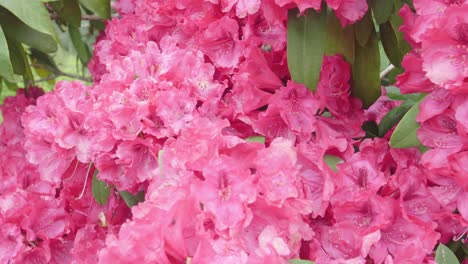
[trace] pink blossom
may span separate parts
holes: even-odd
[[[467,79],[468,73],[466,58],[468,54],[467,48],[468,44],[468,20],[465,15],[468,9],[468,5],[464,4],[460,6],[454,5],[446,9],[444,15],[437,22],[438,27],[428,31],[423,37],[421,57],[423,58],[423,68],[427,73],[427,77],[433,82],[438,85],[455,92],[462,92],[468,89]]]

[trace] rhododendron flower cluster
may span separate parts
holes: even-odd
[[[430,148],[422,157],[421,161],[423,166],[436,174],[430,178],[434,185],[430,191],[437,193],[436,198],[447,208],[457,209],[464,222],[468,221],[467,194],[468,190],[465,177],[468,171],[466,163],[468,156],[468,126],[467,122],[468,112],[468,103],[466,93],[468,89],[468,62],[465,58],[468,54],[468,19],[466,15],[468,11],[468,1],[413,1],[417,12],[413,15],[406,5],[400,12],[405,21],[401,29],[405,34],[405,38],[412,44],[414,51],[405,56],[403,63],[406,72],[398,78],[398,84],[402,91],[407,93],[424,92],[429,93],[422,102],[417,120],[422,125],[418,132],[418,136],[422,144]]]
[[[399,77],[398,84],[404,92],[431,92],[421,104],[419,138],[430,149],[422,155],[417,148],[393,149],[388,146],[389,137],[368,139],[361,127],[367,121],[379,121],[396,104],[383,95],[369,110],[364,110],[360,100],[351,96],[351,66],[339,55],[325,56],[316,93],[290,79],[286,59],[286,30],[287,10],[292,7],[320,9],[321,1],[244,0],[175,1],[121,0],[115,4],[120,16],[110,21],[95,45],[94,55],[89,67],[95,81],[91,87],[78,82],[59,82],[53,92],[42,95],[40,89],[29,87],[27,97],[22,89],[1,107],[4,120],[0,127],[0,263],[284,263],[293,258],[325,263],[434,263],[433,249],[437,243],[461,238],[468,229],[468,198],[466,181],[468,154],[468,102],[465,98],[467,67],[460,54],[466,51],[466,4],[458,2],[428,1],[444,13],[421,10],[422,1],[414,1],[418,11],[414,16],[406,5],[402,10],[405,36],[416,49],[404,59],[405,73]],[[366,1],[327,1],[327,5],[335,11],[343,26],[361,19],[367,9]],[[93,185],[97,181],[105,182],[110,188],[108,200],[103,204],[95,201]],[[132,194],[145,193],[144,201],[130,208],[122,195],[124,191]],[[449,65],[453,70],[451,75],[439,73]],[[331,157],[339,161],[335,166],[326,161]]]

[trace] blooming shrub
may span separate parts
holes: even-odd
[[[121,0],[115,5],[121,16],[111,20],[95,45],[94,55],[89,65],[94,81],[91,87],[78,82],[60,82],[52,92],[42,95],[39,88],[31,87],[6,100],[1,109],[4,119],[0,129],[0,263],[286,263],[292,259],[312,260],[318,263],[434,263],[434,247],[466,236],[468,221],[468,165],[468,112],[467,87],[468,4],[463,1],[414,0],[415,14],[406,4],[400,11],[404,36],[414,49],[404,57],[402,64],[406,71],[398,77],[397,85],[403,93],[429,93],[421,102],[417,121],[422,125],[417,134],[421,143],[430,149],[423,153],[416,148],[391,148],[389,142],[393,130],[380,137],[368,137],[362,127],[366,122],[380,123],[390,111],[401,105],[384,94],[369,108],[364,109],[360,100],[352,95],[352,67],[342,55],[328,55],[324,57],[316,92],[291,79],[286,53],[288,9],[298,7],[301,12],[309,8],[320,10],[322,1],[247,0],[173,1]],[[326,4],[336,15],[343,27],[361,19],[369,8],[365,0],[327,0]]]

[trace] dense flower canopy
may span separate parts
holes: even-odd
[[[421,104],[419,139],[430,149],[422,155],[416,148],[393,149],[388,146],[389,135],[371,140],[360,127],[367,121],[378,121],[396,105],[384,95],[368,110],[363,109],[360,100],[351,96],[351,68],[341,55],[325,56],[316,93],[291,80],[287,65],[286,46],[287,9],[297,7],[301,10],[326,8],[317,0],[120,0],[115,4],[120,16],[111,20],[95,45],[94,57],[88,66],[95,82],[91,87],[78,82],[60,82],[52,92],[43,95],[39,88],[31,87],[27,97],[21,89],[16,96],[8,98],[1,108],[4,120],[0,129],[0,263],[277,263],[286,263],[290,259],[307,259],[323,263],[434,263],[433,248],[439,242],[445,243],[466,233],[468,226],[468,105],[467,90],[468,4],[463,1],[414,0],[416,15],[405,5],[400,12],[405,22],[401,29],[414,50],[406,55],[402,64],[406,71],[398,77],[398,86],[406,93],[429,92]],[[342,26],[354,23],[363,17],[368,8],[365,0],[327,0],[326,5],[334,11]],[[111,186],[109,200],[103,206],[95,201],[92,188],[93,176]],[[120,194],[122,190],[134,194],[144,190],[146,200],[130,209]],[[340,160],[335,169],[326,162],[330,156]]]

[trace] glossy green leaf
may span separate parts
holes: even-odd
[[[389,111],[380,122],[378,126],[378,133],[379,137],[383,137],[387,132],[397,124],[408,111],[412,106],[412,105],[408,103],[405,103]]]
[[[83,65],[87,65],[91,56],[90,52],[87,45],[83,42],[82,37],[80,31],[76,28],[72,26],[69,26],[69,32],[71,40],[80,60],[83,64]]]
[[[368,2],[370,2],[370,6],[372,9],[374,16],[375,19],[378,24],[381,24],[387,21],[392,14],[394,7],[394,1],[392,0],[372,0]]]
[[[2,28],[0,25],[0,76],[10,81],[14,81],[15,77],[14,76],[13,67],[10,61],[10,54],[6,37],[5,36]]]
[[[327,30],[325,50],[325,55],[334,55],[339,54],[343,55],[345,59],[348,63],[353,64],[355,59],[355,32],[354,25],[349,25],[345,27],[347,28],[342,28],[340,23],[333,12],[329,11],[327,15]]]
[[[121,195],[128,207],[130,207],[130,208],[136,205],[140,202],[143,202],[145,198],[145,195],[143,190],[134,195],[129,192],[125,191],[120,191],[119,194]]]
[[[360,46],[366,46],[371,36],[372,31],[376,29],[374,29],[374,24],[372,18],[371,12],[369,11],[368,11],[363,18],[355,23],[355,35],[357,42]]]
[[[97,178],[98,170],[96,170],[93,176],[92,181],[92,192],[93,196],[97,203],[103,206],[106,205],[109,199],[110,195],[110,186],[108,186],[105,182],[98,179]]]
[[[380,34],[383,47],[387,56],[392,64],[398,67],[400,67],[402,59],[404,54],[402,52],[400,48],[400,43],[397,36],[397,32],[394,31],[392,26],[390,22],[386,22],[380,25]]]
[[[254,136],[246,138],[246,141],[251,142],[257,142],[263,144],[265,144],[265,137],[263,136]]]
[[[294,259],[290,259],[289,262],[291,264],[314,264],[316,263],[308,260]]]
[[[337,172],[337,166],[338,164],[343,162],[343,160],[337,156],[325,154],[323,158],[325,163],[334,171]]]
[[[405,94],[401,94],[400,89],[394,86],[387,86],[389,87],[385,87],[386,91],[386,95],[389,99],[397,101],[405,101],[413,104],[418,102],[420,99],[424,97],[424,94],[420,93]]]
[[[307,10],[303,16],[298,16],[298,9],[289,10],[288,19],[287,46],[288,66],[293,80],[299,83],[305,84],[308,89],[315,91],[318,82],[325,49],[326,35],[326,11],[318,13],[311,9]]]
[[[90,10],[96,14],[97,15],[104,19],[106,19],[110,18],[110,0],[79,0],[80,3],[86,8]]]
[[[62,9],[58,10],[60,17],[68,23],[68,25],[77,28],[79,28],[81,24],[81,20],[82,16],[80,7],[77,1],[78,0],[63,0],[61,1],[62,5]]]
[[[40,32],[30,27],[25,24],[13,14],[4,8],[0,7],[0,23],[2,27],[7,38],[15,39],[16,41],[21,42],[27,45],[38,49],[44,52],[49,53],[55,52],[57,49],[57,45],[56,41],[52,35]]]
[[[20,20],[26,25],[32,29],[41,33],[48,35],[54,39],[57,39],[55,30],[49,14],[43,3],[39,0],[0,0],[0,5],[16,16]]]
[[[413,147],[421,145],[421,144],[417,136],[417,131],[420,127],[417,121],[416,122],[416,117],[419,112],[419,106],[422,100],[413,105],[409,111],[405,114],[395,129],[391,137],[390,142],[390,146],[394,148],[406,148]]]
[[[376,32],[374,28],[372,28],[371,36],[366,46],[356,45],[356,54],[355,61],[352,67],[352,75],[353,79],[352,84],[352,91],[353,95],[361,99],[365,108],[369,107],[381,94],[380,65],[380,58],[378,41]]]
[[[455,255],[448,247],[443,244],[439,244],[439,245],[437,248],[435,255],[435,261],[439,264],[458,264],[460,263]]]

